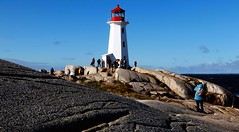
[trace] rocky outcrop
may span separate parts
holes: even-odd
[[[118,68],[112,73],[112,71],[98,67],[88,66],[90,67],[85,67],[83,76],[86,80],[81,80],[82,77],[67,76],[63,76],[64,79],[73,81],[81,84],[93,82],[108,82],[112,83],[115,81],[119,81],[125,84],[129,84],[132,88],[131,89],[137,93],[158,99],[165,97],[175,98],[188,99],[193,99],[194,95],[194,87],[200,82],[204,83],[208,90],[208,94],[207,99],[209,103],[216,104],[226,106],[232,106],[236,107],[239,105],[235,105],[234,100],[237,100],[237,98],[233,96],[231,92],[228,91],[222,87],[207,81],[199,79],[178,74],[164,70],[149,70],[137,67],[135,67],[130,70],[126,69]],[[56,71],[55,73],[56,77],[58,75]]]
[[[207,102],[220,105],[238,107],[236,103],[238,99],[234,96],[228,91],[222,87],[213,83],[203,80],[191,77],[178,74],[164,70],[149,70],[137,67],[133,67],[131,70],[119,68],[113,70],[113,72],[109,69],[105,69],[98,67],[88,66],[90,67],[85,67],[84,71],[84,75],[78,75],[76,75],[80,77],[68,76],[62,75],[60,71],[55,72],[55,76],[64,78],[64,79],[76,82],[80,84],[84,84],[92,82],[105,82],[114,83],[114,81],[119,81],[132,87],[131,89],[137,93],[151,97],[155,99],[159,99],[165,97],[187,99],[193,99],[194,95],[194,87],[200,82],[204,83],[208,90],[207,98]],[[81,80],[82,76],[86,79]]]
[[[134,70],[140,73],[148,74],[153,76],[165,84],[173,91],[181,97],[185,99],[188,99],[193,97],[193,90],[192,86],[185,82],[187,79],[178,75],[177,76],[175,76],[176,74],[162,72],[158,71],[148,70],[141,68],[137,67],[132,70]],[[176,77],[178,76],[179,76],[180,77]]]
[[[203,80],[185,76],[181,75],[175,73],[162,70],[148,70],[141,68],[138,67],[131,69],[140,73],[148,74],[154,76],[159,80],[164,83],[173,91],[178,95],[183,98],[188,99],[192,98],[194,94],[193,90],[197,80],[198,82],[202,82],[207,85],[206,86],[208,90],[209,93],[214,94],[213,96],[213,100],[217,100],[218,101],[213,103],[218,104],[226,106],[231,106],[233,102],[233,97],[232,93],[221,87],[217,85]]]
[[[1,67],[0,76],[0,104],[1,108],[0,113],[0,130],[3,131],[84,131],[82,130],[91,131],[101,130],[104,131],[118,131],[127,130],[134,131],[141,130],[146,131],[151,129],[167,131],[171,129],[169,124],[170,118],[167,114],[151,108],[131,100],[113,95],[97,90],[80,85],[61,79],[50,76],[48,74],[40,73],[28,68],[8,62],[0,60],[0,69]],[[154,122],[152,125],[152,118]]]
[[[160,82],[154,78],[148,75],[133,71],[125,69],[119,68],[117,68],[114,74],[115,80],[131,85],[132,87],[131,89],[136,92],[156,99],[159,99],[166,96],[167,97],[169,97],[178,98],[178,96],[172,92],[171,91],[168,87],[164,86],[160,86]]]
[[[238,131],[239,129],[239,124],[238,126],[239,120],[239,109],[235,109],[230,107],[226,107],[215,105],[211,105],[207,103],[204,103],[204,107],[207,114],[204,114],[193,111],[191,109],[195,110],[195,101],[193,100],[169,100],[166,102],[159,101],[155,100],[137,100],[140,102],[155,108],[161,111],[162,111],[166,112],[172,115],[176,115],[175,117],[171,117],[182,122],[177,122],[171,123],[171,126],[174,126],[174,131],[205,131],[200,128],[201,123],[210,124],[209,126],[213,125],[218,127],[216,129],[212,128],[214,130],[209,130],[212,131],[217,131],[221,132],[226,131]],[[179,126],[183,124],[186,124],[184,128],[186,129],[183,129],[176,126]],[[191,126],[197,126],[199,127],[195,129],[195,128]],[[190,120],[192,122],[186,122]],[[199,122],[194,122],[197,120]]]
[[[153,108],[130,99],[114,95],[88,87],[83,86],[75,83],[51,76],[45,73],[41,73],[31,69],[12,63],[0,59],[0,107],[0,131],[232,131],[235,129],[221,125],[216,125],[205,120],[190,117],[185,115],[172,114],[166,110],[172,109],[165,106],[162,110]]]
[[[208,92],[212,93],[217,94],[216,97],[223,106],[229,106],[233,105],[233,94],[227,90],[220,86],[210,82],[204,80],[198,79],[201,83],[202,82],[206,85]]]

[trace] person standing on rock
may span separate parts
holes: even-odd
[[[94,66],[95,66],[95,58],[92,58],[91,64],[89,65]]]
[[[206,91],[202,83],[199,84],[194,88],[195,94],[194,98],[196,102],[197,110],[197,112],[204,112],[203,104],[205,96]]]
[[[111,64],[112,62],[110,58],[109,57],[107,61],[108,65],[108,68],[111,68]]]
[[[134,61],[134,66],[137,67],[137,61]]]
[[[102,66],[101,65],[101,60],[99,58],[97,61],[98,67]]]
[[[53,66],[50,70],[50,75],[54,75],[54,69]]]
[[[71,70],[69,69],[67,69],[68,72],[67,75],[69,78],[71,74]]]

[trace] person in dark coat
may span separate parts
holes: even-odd
[[[97,61],[98,67],[102,66],[101,65],[101,60],[99,58]]]
[[[134,61],[134,66],[137,67],[137,61]]]
[[[54,69],[53,66],[50,70],[50,75],[54,75]]]
[[[91,66],[95,66],[95,59],[93,58],[92,57]]]

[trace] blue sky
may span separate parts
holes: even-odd
[[[154,69],[162,69],[180,73],[239,73],[239,0],[0,0],[0,58],[12,61],[38,70],[44,68],[48,70],[52,67],[56,69],[63,69],[65,65],[69,64],[85,66],[89,65],[92,57],[99,58],[107,52],[109,32],[109,26],[106,22],[110,19],[110,10],[116,7],[117,3],[122,8],[126,10],[126,19],[130,22],[127,26],[127,30],[129,57],[130,64],[133,65],[133,61],[137,60],[139,67]]]

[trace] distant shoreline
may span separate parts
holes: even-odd
[[[234,95],[239,97],[239,74],[230,74],[226,73],[228,74],[181,74],[183,75],[197,78],[205,80],[216,84],[223,87],[233,93]]]

